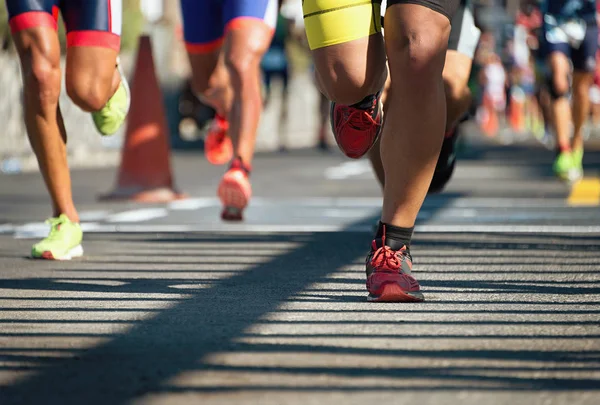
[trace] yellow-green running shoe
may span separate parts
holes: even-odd
[[[67,216],[63,214],[56,218],[52,218],[46,221],[51,227],[49,235],[44,239],[32,247],[32,257],[37,259],[58,260],[70,260],[73,258],[83,256],[83,250],[81,245],[82,237],[82,230],[78,223],[71,222]]]
[[[574,149],[572,152],[573,162],[575,167],[582,173],[583,173],[583,167],[582,163],[584,152],[583,148],[579,149]]]
[[[556,176],[563,180],[570,181],[575,181],[581,178],[581,172],[577,168],[575,161],[571,152],[560,152],[556,158],[553,164],[553,170]]]
[[[92,118],[97,129],[101,135],[106,136],[114,134],[123,124],[129,111],[131,99],[130,89],[125,76],[122,71],[119,61],[117,59],[117,68],[121,77],[121,81],[117,90],[102,109],[92,113]]]

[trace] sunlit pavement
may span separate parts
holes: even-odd
[[[421,213],[414,238],[415,271],[428,301],[420,304],[367,304],[364,283],[364,258],[379,211],[381,194],[366,161],[347,161],[339,155],[305,151],[258,156],[252,176],[255,197],[243,224],[221,224],[215,191],[223,168],[209,166],[198,153],[179,154],[173,158],[176,185],[191,198],[169,204],[98,203],[96,196],[113,188],[115,170],[75,171],[72,181],[85,229],[85,259],[69,262],[33,261],[25,258],[34,240],[45,233],[43,221],[49,213],[44,189],[38,174],[0,175],[0,404],[188,404],[192,403],[321,404],[409,403],[414,404],[599,404],[600,398],[600,193],[595,197],[600,161],[600,152],[586,153],[586,190],[577,197],[569,187],[553,179],[550,167],[553,154],[537,146],[465,147],[456,174],[445,193],[428,198]]]

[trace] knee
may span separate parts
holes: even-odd
[[[388,43],[388,55],[391,72],[396,71],[401,76],[411,78],[405,83],[415,85],[420,87],[433,82],[432,77],[440,77],[443,70],[450,24],[429,24],[424,26],[401,29],[394,32]]]
[[[553,74],[550,80],[549,89],[551,97],[555,100],[564,97],[568,95],[570,90],[570,86],[568,78],[566,74]]]
[[[261,57],[265,50],[259,47],[253,45],[244,47],[244,49],[233,49],[228,50],[225,56],[225,61],[231,80],[232,85],[235,87],[240,85],[249,80],[255,80],[259,71]]]
[[[67,78],[66,83],[66,90],[68,95],[76,105],[85,111],[90,112],[98,111],[104,107],[110,97],[110,83],[106,84],[97,78],[85,73],[80,73]]]
[[[61,78],[60,61],[59,57],[53,58],[49,55],[38,55],[32,56],[28,68],[24,69],[24,73],[25,91],[34,97],[38,99],[41,104],[53,105],[58,103],[61,87]]]

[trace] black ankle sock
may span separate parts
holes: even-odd
[[[382,239],[384,232],[384,226],[385,228],[385,244],[394,250],[398,250],[405,246],[409,250],[414,227],[407,228],[399,227],[383,223],[380,220],[375,238],[378,239]]]
[[[373,107],[374,101],[378,94],[372,94],[374,95],[369,95],[367,96],[362,100],[350,106],[360,109],[367,110]]]

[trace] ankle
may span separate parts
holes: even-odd
[[[61,215],[65,215],[71,222],[75,223],[79,223],[80,219],[77,212],[74,210],[55,210],[53,214],[54,217],[57,218],[61,216]]]
[[[415,227],[400,227],[385,223],[380,221],[378,227],[375,237],[375,239],[381,239],[384,244],[394,250],[398,250],[405,246],[407,250],[409,250],[413,232]]]

